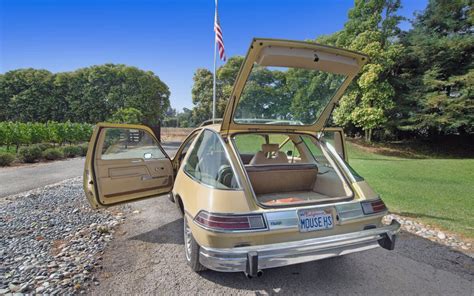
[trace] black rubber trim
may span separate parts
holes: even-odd
[[[267,165],[245,165],[245,168],[247,172],[252,172],[273,171],[289,171],[310,170],[318,170],[318,168],[316,164],[287,164],[289,165],[283,164],[271,164]]]

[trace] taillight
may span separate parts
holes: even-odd
[[[203,226],[212,230],[223,231],[251,230],[257,230],[266,229],[266,227],[263,216],[262,214],[231,215],[209,213],[205,211],[200,211],[194,220],[199,224]]]
[[[386,211],[387,209],[384,203],[381,199],[378,199],[374,200],[362,202],[361,201],[362,208],[365,215],[372,214],[373,214]]]

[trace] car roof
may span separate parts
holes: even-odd
[[[221,123],[219,122],[220,123],[210,124],[202,125],[194,129],[195,130],[206,129],[210,129],[215,131],[219,133],[221,130]]]

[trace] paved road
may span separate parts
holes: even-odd
[[[28,165],[17,167],[0,168],[0,198],[3,197],[19,193],[40,187],[59,182],[63,180],[83,175],[84,162],[84,158],[75,158],[66,160]],[[179,144],[178,142],[164,143],[163,146],[171,157],[173,156]]]
[[[115,238],[103,256],[103,269],[99,276],[101,284],[93,289],[91,294],[104,295],[127,294],[174,294],[178,295],[197,294],[240,294],[323,295],[327,294],[350,295],[474,295],[474,260],[470,257],[424,239],[406,233],[402,233],[395,251],[387,251],[381,248],[361,253],[275,269],[265,270],[263,277],[249,280],[241,273],[221,273],[208,271],[198,274],[192,272],[185,263],[182,233],[182,220],[178,211],[168,199],[161,197],[147,200],[131,204],[131,211],[140,210],[139,214],[131,214],[117,232]]]
[[[75,177],[82,175],[84,166],[84,158],[76,158],[65,160],[46,163],[40,163],[18,167],[14,167],[0,168],[0,197],[4,197],[10,195],[26,191],[47,185],[59,182],[63,180]]]

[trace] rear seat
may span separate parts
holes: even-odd
[[[284,192],[305,191],[312,191],[317,177],[318,169],[316,164],[268,164],[264,165],[246,165],[245,167],[256,195],[263,194]]]

